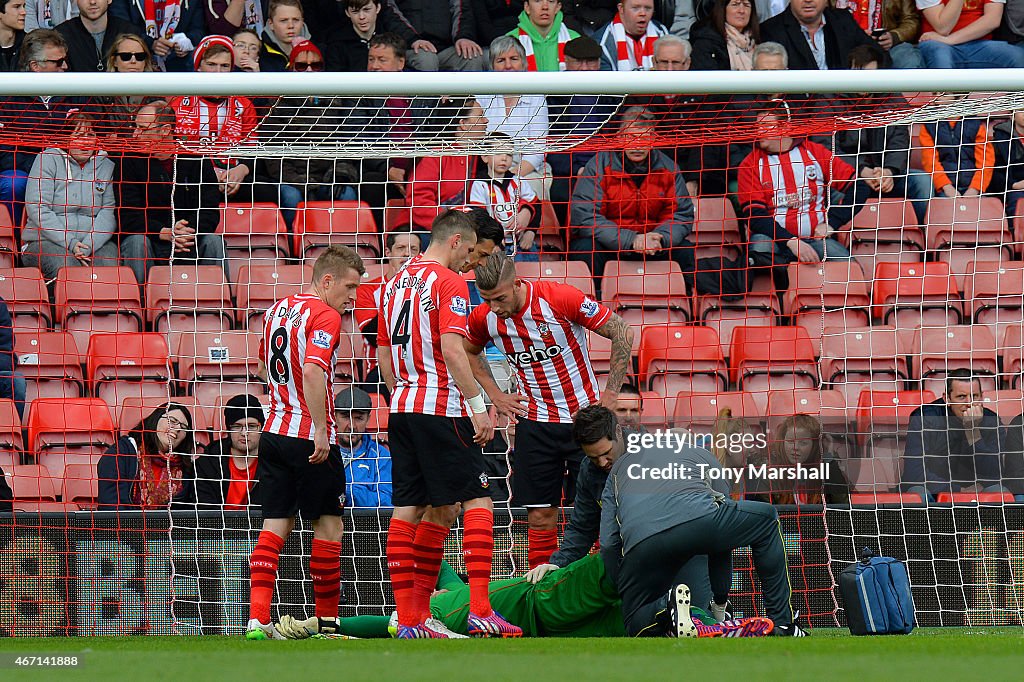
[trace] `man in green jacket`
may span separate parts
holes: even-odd
[[[564,50],[566,43],[580,36],[577,32],[570,29],[564,25],[561,4],[558,0],[524,0],[524,11],[520,14],[517,28],[506,34],[517,37],[527,53],[527,71],[562,71],[566,69]]]

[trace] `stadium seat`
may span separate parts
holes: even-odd
[[[940,327],[949,324],[961,324],[963,320],[960,295],[946,262],[908,263],[887,263],[881,262],[876,265],[873,295],[873,317],[885,324],[907,329],[923,326]]]
[[[391,232],[403,227],[407,227],[411,220],[411,210],[408,204],[404,198],[396,198],[387,200],[384,211],[385,232]]]
[[[790,318],[793,324],[805,327],[817,351],[820,352],[821,336],[825,326],[847,327],[859,327],[870,325],[870,297],[869,286],[859,265],[854,261],[824,261],[819,263],[792,263],[787,266],[789,287],[784,296],[783,312]]]
[[[22,455],[25,451],[21,420],[13,400],[7,399],[0,399],[0,467],[5,471],[10,471],[12,467],[22,464]]]
[[[46,331],[52,326],[52,317],[46,285],[41,272],[36,268],[15,268],[0,270],[0,296],[7,304],[12,317],[13,326],[16,334]]]
[[[802,327],[784,327],[780,326],[762,327],[741,326],[734,329],[730,357],[731,379],[736,388],[753,394],[760,410],[767,406],[767,392],[776,389],[815,388],[819,385],[818,370],[814,349],[807,331]]]
[[[977,260],[1009,261],[1013,255],[1011,246],[1012,240],[1007,224],[1002,203],[998,198],[991,196],[934,197],[929,201],[926,222],[926,246],[929,252],[940,261],[949,263],[952,272],[966,272],[969,261]]]
[[[709,258],[723,258],[731,260],[737,259],[742,253],[739,244],[743,242],[733,204],[726,196],[704,196],[693,199],[694,209],[693,229],[688,239],[696,245],[694,259]]]
[[[167,344],[164,336],[156,333],[121,333],[117,334],[94,334],[90,340],[87,355],[87,376],[91,393],[107,402],[112,410],[128,396],[149,397],[165,397],[170,395],[170,382],[172,375]]]
[[[857,410],[857,437],[864,447],[863,456],[847,462],[847,475],[856,492],[882,492],[891,490],[899,483],[903,469],[903,454],[907,427],[911,413],[922,405],[934,401],[936,397],[929,391],[903,391],[895,392],[866,390],[861,393]]]
[[[994,338],[1000,339],[1007,325],[1024,323],[1024,262],[973,261],[968,265],[963,287],[966,316],[970,322],[988,326]]]
[[[996,413],[1003,424],[1007,424],[1014,419],[1024,413],[1024,393],[1018,388],[1012,389],[999,390],[984,392],[982,400],[983,407]]]
[[[850,493],[850,505],[882,505],[897,504],[902,505],[915,504],[919,505],[923,503],[920,494],[916,493],[901,493],[870,492],[866,493]]]
[[[363,378],[362,369],[362,359],[365,353],[363,343],[362,336],[356,333],[345,333],[345,329],[354,327],[345,327],[343,318],[342,332],[339,337],[339,344],[337,352],[337,362],[335,368],[335,384],[349,384],[361,382]]]
[[[730,352],[733,330],[740,326],[761,326],[765,327],[775,325],[781,312],[779,301],[770,276],[756,277],[750,291],[741,297],[731,297],[723,298],[719,296],[702,295],[697,298],[695,312],[695,322],[715,329],[721,341],[723,354],[728,357]]]
[[[592,332],[587,331],[588,347],[588,352],[592,369],[597,377],[601,377],[608,374],[610,370],[611,347],[611,340]]]
[[[96,469],[88,465],[75,464],[65,467],[61,490],[61,499],[66,504],[75,504],[79,510],[88,510],[96,508],[98,501],[98,481]]]
[[[944,380],[948,371],[957,368],[968,368],[979,379],[983,392],[997,389],[998,359],[995,340],[987,327],[979,325],[951,325],[943,328],[921,327],[915,334],[911,358],[912,362],[912,378],[921,382],[921,387],[938,395],[944,393]]]
[[[763,414],[751,394],[745,391],[735,391],[731,392],[707,393],[695,393],[681,392],[676,396],[672,411],[674,426],[688,429],[695,433],[711,433],[716,420],[723,409],[730,408],[733,417],[745,418],[754,430],[759,430]]]
[[[925,248],[925,237],[920,227],[911,203],[902,199],[868,199],[863,209],[854,217],[849,238],[849,249],[866,273],[873,273],[878,262],[910,263],[922,261]]]
[[[364,258],[379,258],[381,254],[380,235],[369,205],[363,201],[312,201],[299,203],[294,224],[294,239],[293,252],[297,258],[314,259],[330,244],[349,245]]]
[[[372,408],[367,424],[367,432],[376,440],[383,443],[387,443],[387,433],[389,417],[389,407],[380,394],[376,393],[370,393]]]
[[[192,416],[193,428],[193,435],[197,446],[206,446],[210,441],[210,422],[207,416],[207,408],[191,396],[181,396],[168,399],[167,397],[126,397],[117,408],[115,416],[115,421],[120,435],[126,435],[155,409],[164,405],[170,401],[187,409]]]
[[[180,336],[175,353],[178,367],[178,377],[184,385],[186,394],[193,396],[203,404],[212,406],[216,396],[220,395],[222,383],[238,383],[248,387],[248,392],[263,394],[267,385],[259,377],[259,348],[260,336],[244,331],[219,333],[209,332],[184,333]]]
[[[142,332],[144,323],[138,283],[130,267],[67,267],[59,269],[55,286],[55,298],[56,318],[62,330],[70,332],[74,336],[80,351],[88,347],[90,336],[96,333]]]
[[[595,296],[594,280],[586,263],[579,261],[564,261],[517,262],[515,266],[518,277],[525,280],[538,280],[568,284],[582,291],[591,297]]]
[[[19,360],[19,370],[26,378],[26,401],[30,402],[40,397],[77,398],[85,393],[85,380],[80,352],[73,336],[67,332],[19,332],[15,339],[15,352]]]
[[[30,502],[56,502],[61,487],[56,481],[63,477],[54,476],[45,466],[35,465],[23,465],[14,468],[7,473],[7,479],[13,493],[15,500]]]
[[[636,328],[648,325],[684,324],[691,319],[690,302],[682,272],[674,261],[626,261],[612,260],[605,265],[602,282],[603,303]],[[636,334],[634,340],[634,350],[638,349],[640,335]]]
[[[110,409],[105,402],[97,398],[74,398],[70,399],[42,398],[33,402],[27,418],[27,445],[36,456],[37,462],[47,467],[54,477],[61,478],[66,464],[84,464],[95,468],[100,458],[116,441]]]
[[[289,233],[278,206],[272,203],[254,203],[250,204],[229,204],[223,207],[221,220],[216,232],[223,236],[228,257],[229,275],[233,281],[237,280],[238,269],[243,265],[274,265],[277,260],[289,257]]]
[[[1012,493],[1006,492],[961,492],[955,493],[941,492],[936,495],[936,502],[940,504],[997,504],[1014,503],[1014,497]]]
[[[642,409],[641,407],[640,424],[647,429],[662,429],[671,428],[674,415],[668,409],[670,401],[674,408],[675,394],[668,396],[651,391],[641,391]]]
[[[648,326],[643,330],[639,351],[639,378],[641,388],[663,396],[675,395],[682,391],[702,393],[712,393],[726,390],[728,386],[728,367],[721,351],[721,346],[717,333],[709,327],[695,326],[669,325],[665,326]]]
[[[855,329],[828,327],[823,332],[820,363],[822,384],[843,393],[848,404],[856,405],[862,389],[895,391],[903,390],[910,375],[907,358],[909,346],[903,347],[900,335],[895,328],[878,326]]]
[[[0,269],[9,269],[17,267],[19,259],[16,234],[17,228],[14,224],[9,211],[6,205],[0,205]]]
[[[1024,356],[1024,326],[1011,324],[1006,327],[999,345],[999,354],[1002,359],[1003,382],[1010,388],[1017,389],[1022,388],[1021,377],[1024,367],[1022,363],[1022,356]]]
[[[311,279],[312,269],[311,265],[255,266],[243,266],[239,271],[238,281],[236,285],[236,298],[238,306],[238,321],[240,326],[258,334],[263,333],[263,314],[274,303],[288,296],[302,292],[307,288]]]
[[[163,333],[172,332],[176,334],[194,331],[205,331],[218,332],[233,329],[232,304],[229,287],[222,268],[218,266],[171,265],[150,268],[146,284],[146,315],[151,331]]]

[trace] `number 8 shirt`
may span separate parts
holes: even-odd
[[[336,439],[332,398],[333,394],[332,385],[341,330],[341,315],[313,294],[302,293],[280,300],[264,314],[264,332],[260,342],[259,356],[266,366],[270,390],[270,413],[263,430],[268,433],[308,440],[313,440],[314,427],[303,393],[302,371],[306,362],[321,366],[326,375],[326,412],[329,443],[334,444]]]
[[[468,285],[462,277],[439,263],[421,255],[413,258],[390,280],[383,285],[378,323],[378,347],[389,349],[396,381],[390,408],[391,413],[410,413],[450,417],[469,417],[468,408],[444,360],[441,350],[441,335],[451,333],[467,336],[467,318],[469,303]]]

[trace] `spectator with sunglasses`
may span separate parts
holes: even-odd
[[[325,62],[322,53],[311,41],[305,40],[295,40],[289,58],[289,71],[298,72],[304,72],[308,71],[317,72],[323,71],[325,67]]]
[[[26,17],[25,0],[0,0],[0,71],[5,72],[14,71],[17,66],[19,52],[25,36],[25,23]]]
[[[109,52],[116,37],[125,33],[136,33],[135,27],[127,20],[114,16],[109,12],[110,0],[78,0],[79,15],[58,25],[56,29],[67,42],[68,71],[86,73],[101,72],[105,70],[104,56]]]
[[[143,38],[133,34],[120,34],[114,41],[106,57],[106,72],[111,73],[132,73],[153,72],[154,68],[152,55]],[[135,121],[135,113],[146,98],[139,96],[120,95],[108,98],[104,110],[108,121],[103,126],[109,129],[105,131],[116,137],[130,137]]]
[[[162,3],[144,0],[111,0],[110,14],[130,23],[133,27],[132,32],[145,37],[156,59],[156,71],[185,72],[191,71],[193,66],[190,55],[207,33],[206,29],[203,3],[184,0],[166,0]],[[157,10],[162,6],[162,11]]]

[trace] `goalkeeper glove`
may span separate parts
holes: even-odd
[[[549,563],[544,563],[532,569],[525,574],[524,577],[527,581],[533,584],[538,583],[546,575],[550,572],[558,569],[559,566]]]

